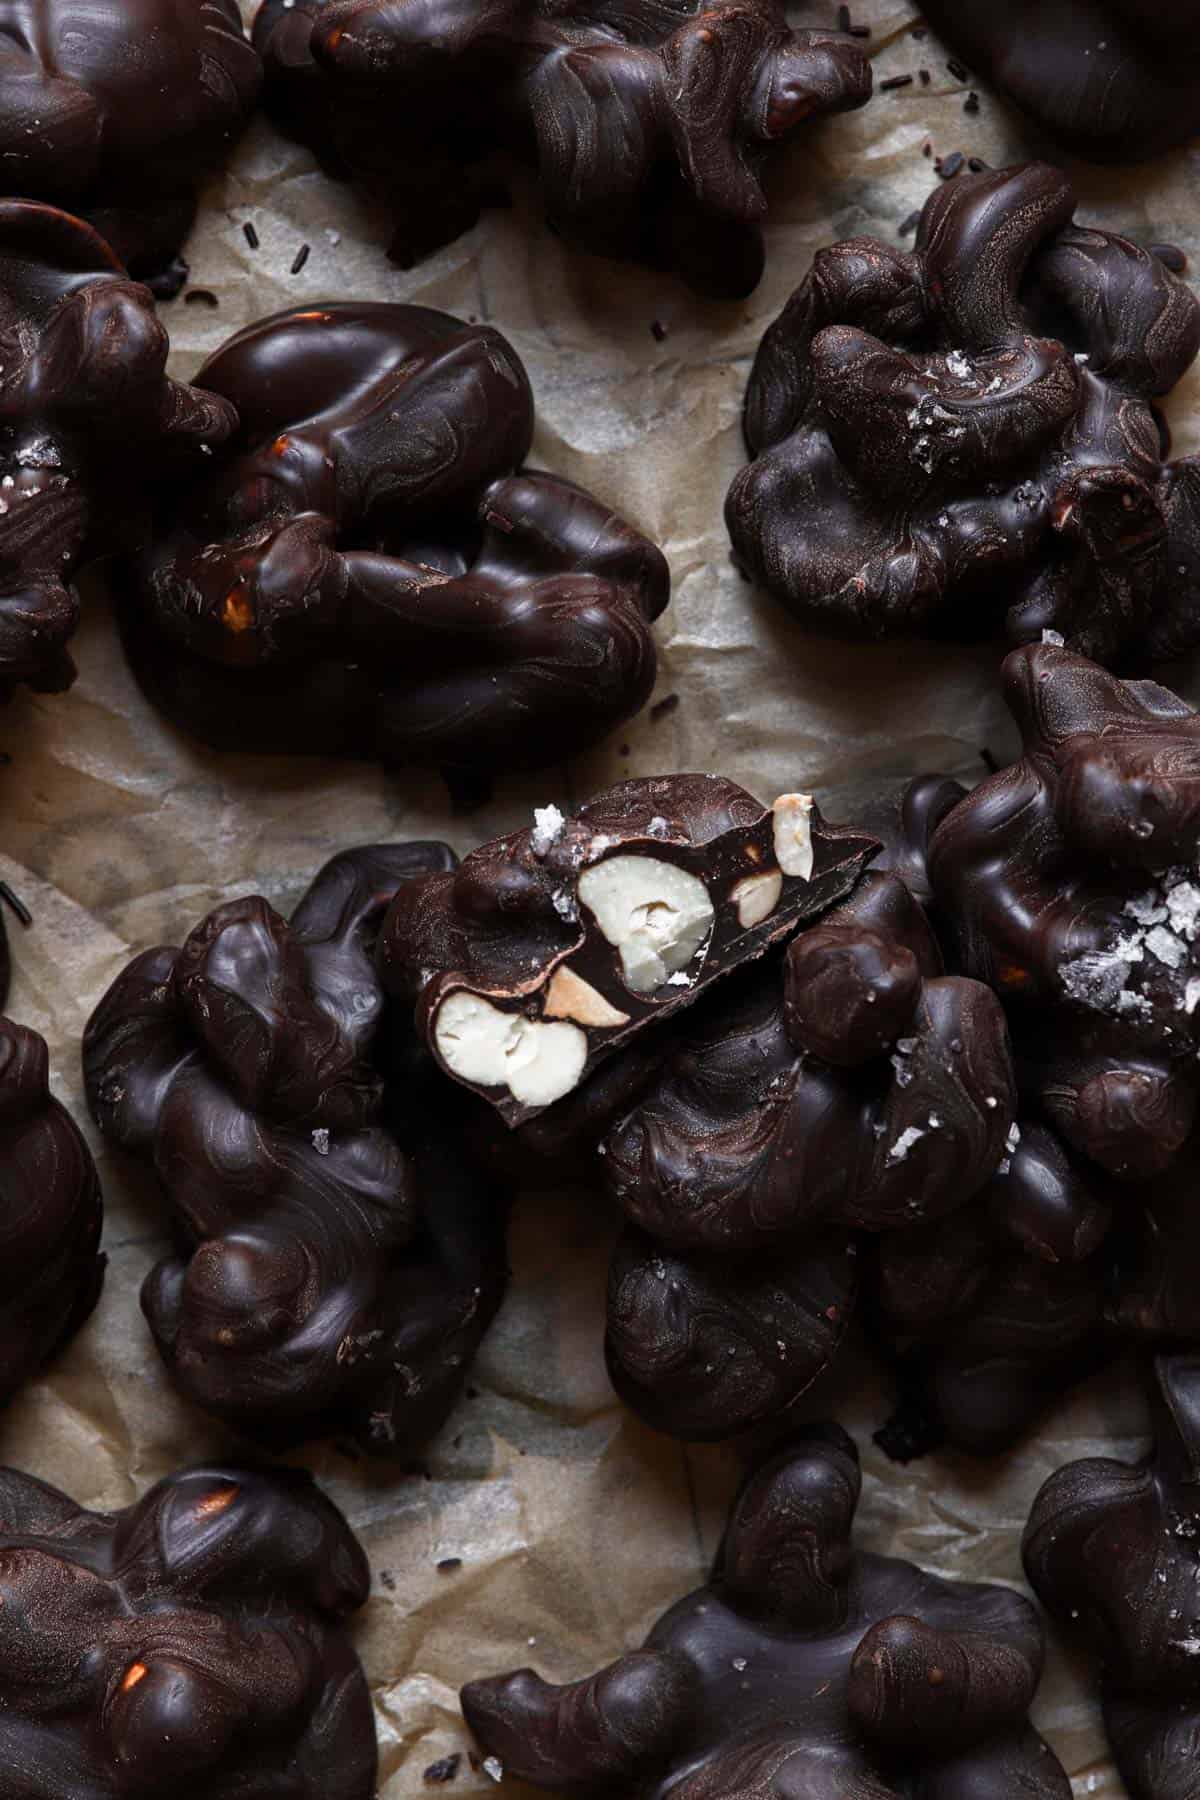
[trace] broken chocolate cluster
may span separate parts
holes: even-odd
[[[1176,1354],[1153,1364],[1152,1400],[1155,1441],[1148,1457],[1136,1466],[1102,1457],[1063,1466],[1044,1484],[1034,1503],[1023,1542],[1025,1567],[1033,1588],[1063,1629],[1101,1663],[1100,1692],[1105,1723],[1116,1764],[1131,1800],[1177,1800],[1188,1791],[1200,1722],[1200,1359]]]
[[[703,774],[627,780],[567,817],[553,805],[537,810],[533,827],[483,845],[454,870],[429,874],[399,891],[381,934],[380,971],[385,987],[416,1008],[417,1032],[445,1073],[490,1101],[508,1124],[518,1125],[577,1090],[598,1064],[631,1042],[644,1028],[689,1006],[709,983],[760,953],[849,892],[878,845],[868,835],[827,825],[809,795],[785,794],[768,809],[731,781]]]
[[[91,1153],[69,1113],[50,1093],[47,1045],[37,1033],[0,1016],[0,1240],[4,1250],[0,1276],[0,1401],[6,1401],[85,1323],[99,1297],[106,1259],[98,1253],[103,1214],[101,1191]]]
[[[771,592],[814,629],[870,640],[904,633],[981,638],[1003,623],[1014,642],[1054,630],[1087,656],[1127,668],[1181,653],[1200,642],[1200,459],[1169,461],[1166,427],[1155,405],[1189,368],[1200,342],[1200,302],[1158,258],[1123,238],[1074,224],[1075,193],[1062,171],[1037,163],[955,177],[927,200],[912,254],[872,238],[848,239],[823,250],[760,346],[747,395],[745,425],[752,461],[731,486],[726,513],[737,556]]]
[[[261,60],[244,35],[237,0],[6,0],[0,44],[0,145],[6,193],[63,205],[87,217],[135,275],[170,297],[187,276],[178,254],[193,222],[198,181],[221,164],[251,115],[261,83]]]
[[[651,624],[667,603],[670,576],[660,551],[607,507],[568,481],[522,467],[534,434],[533,398],[517,353],[497,331],[414,306],[349,303],[277,315],[236,335],[200,372],[200,384],[236,408],[242,429],[188,493],[174,494],[134,575],[135,595],[125,610],[126,639],[136,669],[153,699],[179,724],[218,748],[362,755],[444,769],[458,784],[486,782],[495,771],[547,766],[589,747],[641,707],[653,687],[656,663]]]
[[[149,482],[210,450],[233,429],[233,413],[222,399],[166,378],[168,339],[146,290],[130,281],[107,244],[84,222],[46,205],[7,199],[0,208],[0,699],[22,682],[42,692],[69,687],[76,671],[66,647],[78,624],[80,602],[72,580],[84,556],[113,546],[144,504]]]
[[[369,1452],[403,1455],[437,1430],[458,1394],[467,1366],[499,1303],[505,1276],[502,1207],[456,1147],[457,1129],[415,1055],[407,1025],[387,1014],[371,960],[379,924],[396,891],[425,871],[450,869],[455,859],[442,844],[409,844],[348,851],[324,867],[287,923],[260,897],[237,900],[215,909],[182,945],[149,950],[134,960],[101,1001],[84,1034],[84,1062],[90,1105],[104,1135],[152,1165],[182,1247],[147,1276],[141,1300],[161,1355],[187,1397],[256,1440],[276,1446],[321,1433],[355,1438]]]
[[[367,1560],[344,1519],[304,1473],[280,1469],[269,1474],[221,1467],[186,1470],[160,1482],[135,1504],[113,1515],[85,1511],[66,1495],[14,1469],[0,1469],[0,1784],[7,1795],[69,1800],[105,1793],[140,1800],[170,1794],[188,1800],[238,1795],[267,1800],[372,1800],[377,1754],[370,1693],[345,1626],[369,1595]]]
[[[1133,162],[1154,156],[1193,137],[1200,117],[1200,7],[1195,0],[1179,0],[1157,7],[1140,0],[1007,0],[1002,8],[988,0],[929,0],[922,8],[925,17],[960,55],[1042,129],[1074,153],[1100,162]]]
[[[684,1800],[754,1793],[803,1794],[807,1800],[878,1800],[909,1793],[945,1800],[987,1795],[1069,1800],[1071,1786],[1059,1761],[1028,1720],[1043,1661],[1043,1628],[1033,1604],[1007,1587],[944,1581],[906,1562],[855,1550],[851,1534],[862,1481],[855,1446],[836,1425],[816,1429],[751,1475],[735,1503],[711,1580],[665,1613],[643,1646],[591,1677],[558,1688],[528,1670],[470,1683],[463,1691],[463,1713],[480,1743],[510,1775],[548,1788],[643,1798],[668,1791]]]
[[[568,8],[546,0],[449,10],[435,0],[265,0],[253,30],[266,67],[268,103],[282,127],[312,146],[332,175],[365,180],[396,216],[391,256],[405,266],[473,226],[484,206],[506,202],[484,160],[501,146],[533,158],[540,175],[549,223],[563,237],[589,251],[676,269],[701,293],[733,298],[751,292],[763,269],[762,222],[768,208],[759,177],[772,147],[793,136],[806,119],[863,105],[871,95],[871,64],[862,44],[827,30],[791,30],[781,0],[625,0],[578,0]]]

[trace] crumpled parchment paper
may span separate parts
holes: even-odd
[[[731,570],[721,511],[740,457],[739,402],[756,342],[823,241],[867,230],[891,239],[936,181],[931,156],[961,150],[1000,164],[1044,151],[1033,133],[984,89],[974,116],[935,36],[913,39],[914,13],[881,0],[854,0],[881,78],[928,68],[932,81],[880,94],[864,112],[817,126],[773,168],[768,275],[747,303],[703,304],[672,279],[567,254],[540,222],[533,188],[518,178],[516,203],[408,274],[384,260],[385,224],[260,120],[206,200],[192,244],[189,293],[163,309],[182,377],[244,322],[296,303],[355,297],[417,301],[499,325],[526,359],[539,404],[535,460],[587,484],[656,537],[672,559],[675,599],[659,630],[662,664],[656,700],[678,695],[675,708],[645,714],[587,762],[514,785],[469,820],[452,817],[439,781],[317,760],[220,757],[185,742],[150,711],[127,672],[99,583],[75,646],[81,678],[67,696],[18,698],[0,720],[3,876],[25,897],[37,922],[15,936],[14,1014],[48,1036],[58,1092],[83,1123],[79,1036],[92,1006],[131,953],[179,937],[217,902],[256,889],[287,910],[325,857],[354,842],[440,834],[460,848],[526,821],[533,803],[574,800],[627,773],[719,769],[767,799],[785,788],[813,788],[836,819],[879,786],[932,767],[977,779],[982,747],[1003,758],[1015,742],[995,692],[996,650],[903,645],[861,650],[808,638]],[[471,1766],[455,1693],[465,1678],[529,1662],[554,1679],[577,1677],[639,1642],[658,1612],[704,1576],[740,1466],[733,1451],[683,1449],[622,1414],[606,1381],[601,1350],[605,1269],[615,1224],[594,1198],[568,1194],[524,1205],[512,1234],[513,1289],[456,1415],[416,1472],[352,1461],[325,1444],[302,1454],[362,1534],[376,1577],[358,1639],[379,1710],[382,1800],[424,1793],[423,1771],[456,1750],[463,1758],[449,1795],[491,1795],[490,1777]],[[88,1506],[122,1506],[175,1466],[231,1450],[220,1430],[173,1396],[136,1305],[141,1280],[166,1243],[153,1185],[112,1155],[85,1124],[101,1165],[110,1269],[98,1313],[65,1354],[0,1418],[0,1458],[63,1486]],[[1036,1442],[991,1465],[940,1455],[906,1470],[886,1463],[868,1437],[887,1411],[887,1389],[862,1353],[851,1351],[805,1412],[834,1412],[858,1435],[867,1469],[859,1541],[956,1576],[1020,1582],[1019,1535],[1035,1489],[1060,1462],[1091,1453],[1136,1454],[1145,1414],[1128,1372],[1095,1380],[1055,1413]],[[1200,163],[1184,150],[1137,172],[1076,168],[1083,218],[1200,253]],[[1083,1673],[1054,1642],[1036,1714],[1083,1794],[1119,1795]],[[1171,406],[1179,449],[1197,444],[1195,375]],[[797,21],[831,24],[835,6],[814,0]],[[302,244],[311,250],[301,274],[288,273]]]

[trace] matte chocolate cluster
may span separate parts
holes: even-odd
[[[229,435],[234,419],[223,399],[171,381],[164,375],[169,343],[146,290],[130,281],[106,243],[83,221],[39,203],[0,200],[0,699],[23,682],[42,692],[67,688],[76,674],[66,646],[78,623],[80,601],[71,581],[84,556],[113,545],[144,502],[148,481],[178,470]]]
[[[533,400],[523,366],[501,334],[421,307],[364,302],[279,314],[238,334],[205,365],[197,380],[238,410],[241,431],[187,494],[173,494],[136,573],[137,598],[127,610],[127,639],[139,676],[170,718],[220,748],[367,755],[485,778],[494,771],[554,764],[591,745],[640,708],[652,689],[656,664],[650,625],[666,605],[670,578],[661,552],[606,507],[567,480],[522,468],[534,434]]]
[[[758,955],[849,892],[878,846],[869,835],[827,825],[809,795],[784,794],[769,809],[724,777],[683,774],[627,781],[605,792],[568,817],[553,806],[537,809],[533,827],[481,846],[457,870],[432,873],[399,891],[381,934],[379,968],[385,987],[416,1008],[417,1033],[444,1071],[488,1100],[510,1125],[519,1125],[579,1088],[596,1066],[651,1025],[692,1004],[712,981]]]
[[[103,1211],[99,1181],[90,1151],[66,1109],[50,1094],[47,1046],[39,1034],[0,1016],[0,1403],[8,1400],[82,1325],[94,1308],[100,1292],[106,1258],[98,1254]]]
[[[1200,7],[1195,0],[1174,0],[1158,7],[1143,0],[1007,0],[1002,8],[986,0],[927,0],[922,13],[970,65],[1052,137],[1077,154],[1100,162],[1132,162],[1154,156],[1194,136],[1200,123]]]
[[[585,250],[675,269],[700,293],[733,298],[751,292],[763,270],[762,222],[768,208],[759,178],[770,151],[810,118],[863,105],[871,95],[871,68],[862,44],[829,30],[790,30],[781,0],[624,0],[576,0],[568,8],[549,0],[505,0],[490,6],[449,7],[440,0],[265,0],[253,32],[266,67],[268,103],[284,129],[311,145],[333,175],[363,179],[396,215],[391,255],[405,266],[473,226],[482,207],[506,200],[482,162],[498,147],[514,149],[537,164],[551,227]]]
[[[12,1800],[159,1800],[168,1793],[182,1800],[372,1800],[377,1758],[370,1693],[345,1625],[368,1596],[366,1559],[342,1516],[303,1473],[218,1467],[186,1470],[158,1483],[137,1503],[114,1515],[85,1511],[66,1495],[14,1469],[0,1470],[0,1786]]]
[[[1200,343],[1200,302],[1155,256],[1119,236],[1074,225],[1075,193],[1062,171],[1037,163],[955,177],[927,200],[912,254],[872,238],[847,239],[823,250],[760,346],[747,394],[745,426],[752,461],[730,488],[726,517],[739,560],[777,597],[815,629],[862,639],[914,634],[981,637],[1003,624],[1014,642],[1054,630],[1087,656],[1126,667],[1182,653],[1200,640],[1200,460],[1167,461],[1167,430],[1154,404],[1185,374]]]
[[[480,1743],[513,1775],[545,1787],[648,1799],[668,1791],[682,1800],[712,1800],[733,1794],[802,1794],[806,1800],[894,1800],[919,1793],[923,1800],[1069,1800],[1070,1784],[1055,1755],[1027,1721],[1044,1658],[1042,1626],[1032,1603],[1008,1588],[943,1581],[906,1562],[855,1550],[851,1533],[862,1481],[855,1446],[836,1425],[814,1430],[751,1476],[736,1501],[711,1581],[669,1609],[642,1647],[589,1678],[554,1688],[528,1669],[466,1686],[463,1712]]]
[[[785,954],[721,993],[689,1021],[655,1088],[605,1139],[604,1169],[630,1225],[612,1266],[607,1347],[611,1374],[621,1396],[655,1426],[681,1436],[724,1437],[783,1411],[824,1371],[844,1332],[857,1288],[852,1231],[904,1232],[933,1220],[942,1231],[1001,1165],[1014,1136],[1015,1095],[1003,1012],[991,991],[976,982],[947,976],[923,911],[897,876],[867,874],[849,898],[792,940]]]
[[[1147,1459],[1135,1465],[1098,1457],[1066,1465],[1047,1480],[1034,1503],[1022,1546],[1030,1583],[1069,1636],[1084,1644],[1101,1665],[1100,1688],[1105,1723],[1116,1764],[1131,1800],[1184,1800],[1195,1778],[1195,1746],[1200,1727],[1200,1359],[1173,1355],[1153,1364],[1152,1402],[1155,1443]]]
[[[445,846],[421,843],[348,851],[324,867],[287,923],[260,897],[235,900],[211,912],[179,949],[157,948],[137,956],[101,1001],[84,1035],[84,1062],[90,1105],[104,1134],[151,1165],[168,1203],[180,1249],[149,1274],[141,1298],[157,1345],[173,1377],[190,1399],[260,1442],[275,1445],[325,1433],[354,1438],[370,1453],[403,1454],[437,1430],[458,1394],[469,1361],[499,1303],[504,1283],[503,1210],[454,1147],[455,1131],[396,1020],[387,1017],[372,961],[375,934],[388,903],[407,880],[454,863]]]
[[[6,192],[65,206],[88,217],[138,279],[150,279],[160,293],[176,293],[187,275],[177,256],[194,220],[197,181],[223,161],[252,113],[261,82],[261,61],[243,33],[237,0],[5,0],[0,12],[0,145]]]

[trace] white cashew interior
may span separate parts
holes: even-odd
[[[650,992],[684,969],[706,941],[713,926],[714,910],[704,883],[695,875],[661,859],[630,854],[611,858],[585,870],[578,880],[578,898],[592,913],[603,936],[619,950],[626,984],[637,993]]]
[[[435,1028],[436,1047],[448,1068],[464,1081],[487,1087],[506,1086],[517,1101],[528,1106],[546,1106],[573,1090],[582,1076],[588,1053],[588,1038],[578,1026],[565,1022],[541,1022],[499,1009],[483,998],[463,990],[451,994],[438,1010]]]

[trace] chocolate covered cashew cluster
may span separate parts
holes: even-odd
[[[378,1756],[370,1694],[346,1626],[370,1591],[366,1559],[343,1517],[302,1472],[213,1467],[186,1470],[158,1483],[135,1504],[113,1514],[86,1511],[66,1495],[15,1469],[0,1469],[0,1787],[10,1800],[161,1800],[166,1794],[187,1800],[372,1800]]]
[[[986,0],[928,0],[921,11],[946,42],[970,62],[972,74],[984,77],[1043,130],[1074,153],[1099,162],[1132,162],[1154,156],[1194,136],[1200,117],[1200,5],[1191,0],[1156,7],[1141,0],[1009,0],[1001,9]]]
[[[0,699],[22,682],[41,692],[69,687],[76,670],[66,647],[78,624],[80,605],[73,579],[84,557],[114,546],[144,505],[149,481],[177,472],[227,437],[234,423],[225,401],[166,378],[167,334],[155,316],[150,293],[130,281],[110,248],[89,225],[49,206],[16,200],[1,200],[0,213]]]
[[[154,1169],[180,1248],[148,1274],[141,1303],[172,1378],[195,1404],[272,1447],[322,1433],[354,1438],[368,1452],[403,1455],[438,1429],[457,1396],[471,1358],[497,1307],[504,1285],[503,1217],[499,1202],[456,1147],[459,1130],[412,1046],[409,1028],[386,1013],[372,958],[377,929],[395,892],[425,872],[454,866],[445,845],[416,843],[349,850],[325,866],[287,922],[260,896],[232,901],[209,914],[178,949],[163,946],[136,957],[101,1001],[84,1034],[88,1102],[104,1135]]]
[[[387,0],[265,0],[253,30],[266,67],[268,104],[282,127],[313,147],[332,175],[363,179],[395,216],[391,256],[405,266],[473,226],[483,207],[507,201],[485,159],[501,147],[535,161],[551,228],[582,249],[677,270],[699,292],[724,297],[747,295],[762,274],[766,201],[760,178],[770,151],[810,118],[861,106],[871,95],[871,68],[863,44],[830,30],[791,29],[780,0],[627,0],[578,0],[569,9],[545,0],[456,8],[432,0],[398,6]]]
[[[675,1604],[654,1627],[644,1645],[590,1678],[552,1687],[529,1669],[470,1683],[463,1691],[463,1710],[475,1737],[506,1773],[546,1788],[647,1799],[667,1791],[685,1800],[743,1794],[826,1800],[992,1800],[1069,1800],[1071,1785],[1057,1758],[1027,1720],[1043,1666],[1043,1632],[1036,1610],[1022,1595],[1001,1586],[944,1581],[904,1561],[856,1550],[851,1536],[862,1480],[855,1445],[836,1425],[818,1428],[751,1475],[736,1500],[710,1582]]]
[[[100,1186],[90,1150],[67,1110],[50,1094],[47,1045],[37,1033],[0,1016],[0,1310],[0,1402],[6,1401],[76,1332],[92,1312],[100,1292],[106,1258],[98,1254],[103,1212]]]
[[[867,640],[906,634],[982,637],[1002,626],[1019,643],[1053,630],[1090,658],[1127,668],[1182,653],[1200,641],[1200,460],[1168,461],[1168,435],[1155,405],[1189,368],[1200,342],[1200,302],[1158,258],[1121,237],[1074,224],[1075,192],[1061,170],[1035,163],[955,177],[928,198],[911,254],[873,238],[850,238],[823,250],[760,346],[747,394],[745,428],[752,461],[731,486],[726,514],[737,557],[771,592],[814,629]]]
[[[241,431],[183,497],[173,493],[137,569],[124,623],[134,666],[153,698],[179,724],[217,748],[350,754],[444,769],[461,782],[485,783],[497,771],[555,764],[593,744],[643,706],[657,668],[650,625],[666,605],[670,579],[662,553],[599,501],[563,478],[522,468],[534,434],[533,397],[520,359],[499,332],[417,306],[348,303],[276,315],[236,335],[201,369],[199,383],[237,409]]]
[[[1101,1665],[1098,1680],[1106,1730],[1116,1764],[1131,1800],[1183,1800],[1195,1778],[1195,1741],[1200,1730],[1200,1359],[1175,1354],[1155,1361],[1151,1386],[1155,1440],[1149,1455],[1137,1465],[1098,1457],[1065,1465],[1049,1478],[1035,1500],[1023,1541],[1024,1565],[1033,1588],[1056,1620]]]
[[[647,1027],[691,1005],[712,981],[756,956],[850,891],[878,845],[869,835],[826,824],[810,795],[784,794],[769,809],[731,781],[709,775],[677,775],[624,781],[568,816],[552,805],[537,809],[532,827],[481,846],[455,870],[437,871],[398,892],[381,933],[378,965],[385,988],[416,1008],[417,1033],[445,1072],[489,1101],[509,1125],[519,1125],[579,1088],[596,1067]]]
[[[168,296],[177,292],[188,272],[177,256],[193,222],[198,181],[222,164],[252,113],[261,82],[261,61],[243,31],[237,0],[5,0],[0,12],[0,155],[5,193],[62,205],[87,217],[135,275]]]

